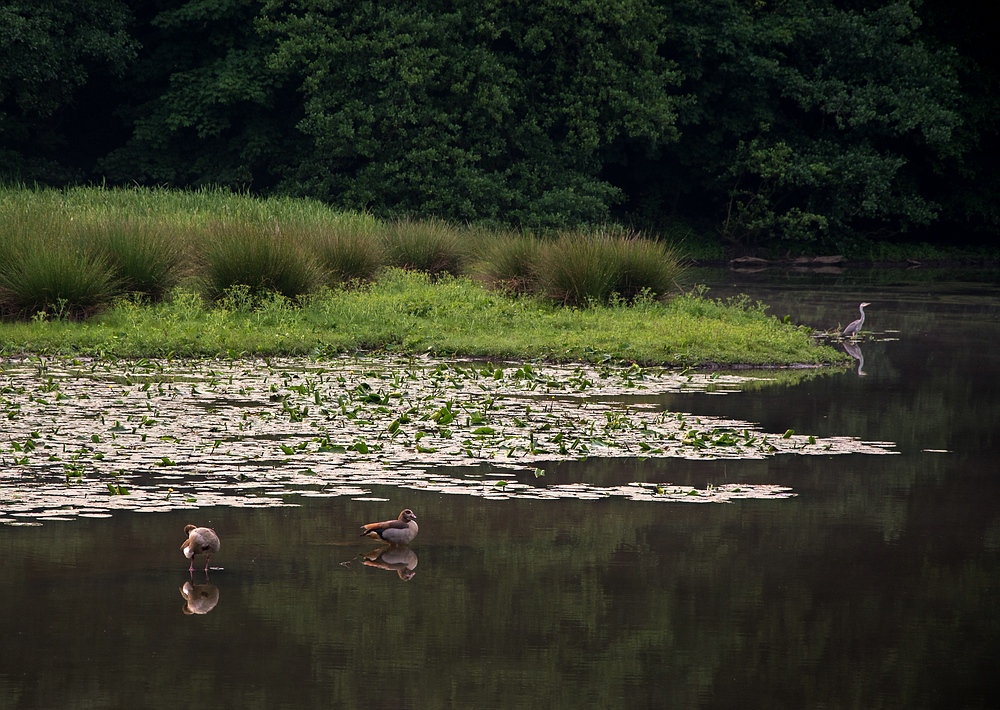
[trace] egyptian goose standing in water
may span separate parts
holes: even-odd
[[[395,520],[367,524],[363,526],[360,535],[382,540],[393,545],[405,545],[411,542],[418,533],[418,527],[415,514],[409,509],[404,509]]]
[[[206,555],[205,572],[209,570],[209,563],[212,555],[218,553],[220,548],[220,541],[213,529],[188,524],[183,531],[189,536],[181,546],[184,556],[191,560],[189,571],[194,572],[194,557],[198,555]]]

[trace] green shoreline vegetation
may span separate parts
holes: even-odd
[[[113,357],[323,355],[362,350],[512,359],[619,360],[679,366],[825,364],[843,361],[845,355],[813,343],[809,329],[783,323],[746,298],[723,303],[706,297],[701,288],[685,293],[679,285],[683,272],[677,252],[662,242],[617,228],[542,235],[461,228],[437,221],[383,221],[368,215],[338,212],[312,200],[250,197],[222,191],[76,188],[61,190],[0,187],[0,284],[0,352],[7,354],[75,354]]]

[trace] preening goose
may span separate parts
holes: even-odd
[[[220,540],[213,529],[188,524],[183,530],[188,537],[181,546],[184,556],[191,560],[189,571],[194,572],[194,557],[198,555],[206,555],[205,571],[208,572],[211,556],[218,553],[220,548]]]
[[[367,524],[362,527],[360,535],[382,540],[393,545],[405,545],[411,542],[418,533],[418,526],[416,520],[416,516],[412,510],[404,509],[399,515],[397,519],[393,520]]]

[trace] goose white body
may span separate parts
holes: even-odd
[[[411,509],[404,509],[397,519],[369,524],[362,526],[360,536],[364,536],[382,540],[393,545],[407,545],[415,538],[419,530],[416,520],[416,516]]]
[[[188,537],[181,545],[181,549],[186,558],[192,560],[189,570],[193,571],[194,558],[198,555],[206,555],[206,561],[205,570],[208,571],[211,556],[218,553],[220,549],[220,541],[215,531],[210,528],[187,525],[184,530]]]

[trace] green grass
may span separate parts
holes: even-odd
[[[288,298],[294,298],[313,291],[321,281],[322,274],[314,256],[308,248],[278,226],[251,222],[219,222],[208,225],[205,231],[206,237],[201,247],[202,264],[199,277],[205,294],[212,299],[217,299],[235,286],[245,286],[257,297],[274,292]]]
[[[530,234],[499,233],[482,235],[477,241],[476,246],[477,256],[470,271],[477,277],[497,288],[518,293],[527,293],[535,291],[537,287],[537,267],[542,247],[541,240]]]
[[[75,353],[129,357],[180,355],[319,354],[367,349],[509,358],[620,359],[669,365],[831,363],[847,356],[814,345],[807,333],[741,304],[725,305],[681,294],[679,258],[665,243],[614,228],[542,238],[530,234],[490,233],[433,220],[384,222],[362,214],[338,213],[315,201],[255,198],[216,190],[197,191],[73,189],[63,191],[0,187],[0,307],[9,321],[0,323],[0,349],[6,353]]]
[[[129,292],[141,293],[155,299],[160,297],[177,284],[184,266],[184,233],[168,224],[147,221],[121,220],[111,218],[97,222],[85,223],[80,226],[80,238],[85,248],[110,269],[112,277],[120,289]]]
[[[365,214],[337,212],[315,201],[273,198],[263,199],[216,190],[186,191],[80,188],[58,190],[0,187],[0,209],[7,218],[0,223],[0,281],[17,244],[30,250],[34,241],[46,255],[45,241],[58,233],[78,246],[71,251],[86,261],[78,270],[89,274],[96,287],[97,271],[106,267],[107,290],[36,289],[47,262],[52,266],[51,280],[66,280],[66,265],[61,259],[36,259],[31,279],[20,273],[6,278],[7,314],[25,312],[21,304],[52,310],[56,302],[66,302],[70,313],[91,313],[122,293],[139,293],[154,301],[185,279],[213,301],[235,286],[247,286],[256,297],[273,290],[292,300],[316,290],[319,286],[372,280],[383,267],[395,267],[432,274],[475,275],[497,288],[541,294],[565,304],[605,303],[617,297],[628,300],[646,292],[660,297],[675,289],[681,270],[677,253],[661,241],[611,226],[595,232],[574,232],[543,238],[527,233],[489,233],[432,219],[382,221]]]
[[[662,242],[646,239],[640,235],[619,230],[603,230],[595,233],[567,233],[542,246],[535,272],[540,291],[555,300],[567,304],[584,305],[594,301],[605,303],[617,297],[630,301],[643,294],[662,297],[670,292],[679,290],[677,282],[683,271],[676,253]]]
[[[462,235],[455,227],[438,220],[422,220],[400,219],[389,224],[384,237],[389,265],[405,269],[421,271],[434,275],[446,273],[459,276],[467,256],[467,250],[463,243]]]
[[[80,317],[99,309],[122,288],[106,256],[92,249],[82,234],[78,224],[62,225],[53,217],[32,214],[31,217],[5,230],[0,240],[0,312],[7,316],[31,317],[44,312],[71,317]]]
[[[829,348],[817,348],[806,330],[787,325],[746,304],[727,305],[695,296],[679,296],[664,303],[642,298],[630,306],[623,303],[580,309],[563,307],[533,296],[512,296],[486,289],[472,279],[445,277],[433,280],[427,275],[390,269],[377,281],[363,288],[326,289],[304,298],[300,307],[277,295],[249,301],[232,291],[213,307],[196,293],[176,289],[165,301],[150,305],[122,298],[106,312],[83,323],[60,319],[31,322],[0,323],[0,351],[7,354],[50,353],[137,357],[172,356],[315,355],[371,349],[402,353],[597,361],[609,358],[670,365],[735,364],[773,365],[840,362],[844,356]]]

